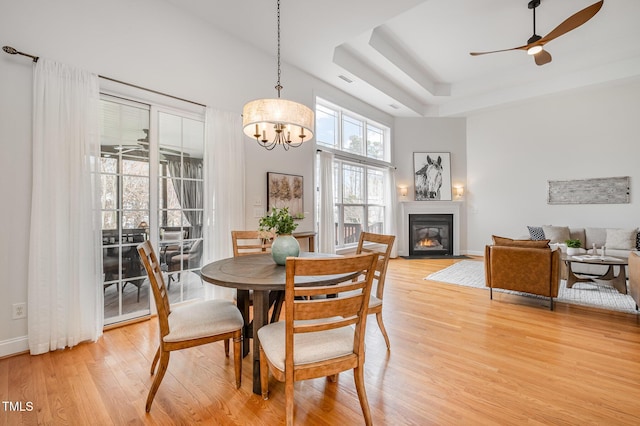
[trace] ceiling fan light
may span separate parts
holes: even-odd
[[[540,45],[530,47],[527,51],[527,54],[530,55],[535,55],[539,53],[543,50],[543,47]]]

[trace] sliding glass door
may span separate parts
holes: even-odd
[[[144,268],[140,262],[136,247],[141,242],[151,239],[161,260],[172,304],[203,296],[203,286],[199,276],[203,242],[203,176],[204,124],[202,118],[186,112],[176,111],[104,95],[101,101],[101,194],[103,247],[102,258],[105,325],[151,314],[151,292]]]
[[[136,245],[149,238],[150,204],[150,174],[149,151],[148,138],[150,119],[150,107],[143,104],[105,97],[101,101],[101,182],[103,287],[105,324],[121,321],[150,314],[150,296],[144,269],[140,263]]]
[[[158,189],[159,211],[159,243],[163,264],[167,271],[171,302],[203,297],[203,285],[199,273],[203,251],[203,173],[204,123],[200,120],[161,110],[158,112],[159,144],[159,168]]]

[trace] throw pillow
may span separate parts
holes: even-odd
[[[509,238],[497,236],[492,236],[494,245],[497,246],[521,247],[540,248],[549,248],[549,240],[516,240]]]
[[[542,227],[527,226],[531,240],[535,240],[539,241],[540,240],[544,240],[545,238],[544,229],[543,231]]]
[[[636,238],[636,250],[639,250],[640,252],[640,232],[638,232]]]
[[[570,239],[570,231],[568,227],[554,226],[542,226],[544,232],[545,238],[550,240],[552,244],[553,243],[565,243],[566,240]]]
[[[636,244],[638,230],[635,228],[633,229],[607,229],[606,234],[606,239],[605,246],[610,249],[633,250]]]

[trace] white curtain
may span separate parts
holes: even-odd
[[[245,142],[242,127],[241,116],[237,113],[218,110],[208,107],[206,111],[206,159],[205,182],[207,182],[207,190],[205,210],[207,215],[203,265],[212,261],[233,256],[231,237],[231,230],[244,230],[245,208],[245,153],[244,146]],[[236,293],[235,289],[206,284],[205,291],[205,298],[214,298],[233,299]]]
[[[31,354],[40,354],[53,350],[74,346],[83,341],[94,341],[102,334],[103,320],[103,297],[100,265],[101,253],[99,190],[99,83],[96,75],[41,58],[36,64],[34,73],[32,198],[29,253],[28,294],[28,335]]]
[[[397,232],[397,204],[398,202],[396,194],[396,189],[395,168],[390,168],[385,172],[386,176],[387,187],[385,191],[385,214],[386,234],[392,235],[396,235],[396,241],[390,254],[390,258],[397,258],[397,252],[398,241]]]
[[[319,239],[318,247],[320,253],[335,253],[335,230],[334,207],[333,154],[329,152],[321,151],[317,154],[318,162],[318,180],[319,194],[318,201],[319,205],[318,214],[318,241]]]

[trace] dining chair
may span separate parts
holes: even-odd
[[[364,385],[365,333],[367,309],[378,253],[342,257],[320,258],[288,258],[286,264],[285,309],[285,321],[271,323],[258,330],[260,365],[261,392],[264,399],[268,399],[269,370],[278,381],[285,381],[285,416],[287,425],[292,425],[294,420],[294,382],[326,376],[334,383],[338,373],[353,369],[355,385],[366,424],[373,424]],[[335,285],[317,286],[304,286],[304,276],[342,275],[357,276],[356,280],[348,279]],[[340,297],[325,297],[330,295],[337,295]]]
[[[379,255],[374,276],[374,286],[375,290],[372,290],[368,306],[368,314],[375,314],[379,328],[382,333],[386,343],[388,350],[390,350],[390,341],[382,319],[383,297],[386,274],[388,263],[395,239],[395,235],[388,235],[365,232],[361,232],[356,252],[356,254],[375,252],[380,254]]]
[[[261,238],[259,231],[231,230],[234,257],[262,253],[270,252],[272,241],[269,239],[265,239]]]
[[[272,240],[261,238],[260,231],[232,230],[231,233],[234,257],[258,254],[263,253],[271,253]],[[269,307],[273,306],[272,314],[270,322],[277,321],[280,317],[282,304],[284,300],[284,292],[280,291],[271,291],[269,294]],[[249,290],[249,303],[252,304],[252,292]]]
[[[160,362],[157,373],[149,392],[146,403],[146,412],[150,411],[153,400],[167,369],[171,351],[183,349],[224,340],[225,355],[229,357],[229,339],[233,339],[233,347],[235,378],[237,389],[241,386],[242,364],[242,350],[241,350],[243,319],[239,310],[232,302],[224,300],[209,300],[186,305],[172,309],[169,302],[168,293],[158,259],[149,240],[136,246],[148,276],[155,300],[160,331],[159,336],[159,345],[153,360],[150,373],[154,374],[156,365]]]

